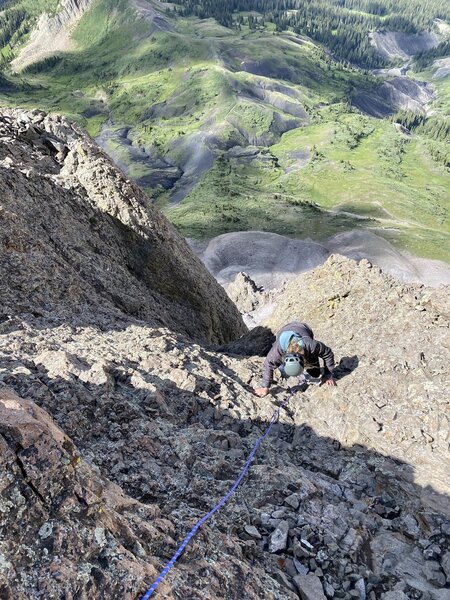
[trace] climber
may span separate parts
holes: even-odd
[[[321,342],[315,340],[313,332],[309,326],[298,321],[294,321],[284,326],[277,332],[275,341],[264,362],[263,371],[262,386],[253,390],[254,394],[260,397],[266,396],[269,392],[274,370],[278,367],[283,377],[300,376],[299,383],[308,383],[303,374],[305,368],[307,373],[311,378],[318,379],[319,385],[323,383],[333,386],[337,386],[332,374],[334,366],[334,355],[331,349]],[[319,361],[319,357],[324,361],[324,371],[322,376]]]

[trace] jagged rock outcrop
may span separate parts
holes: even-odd
[[[71,50],[73,47],[71,36],[76,26],[85,12],[91,7],[93,0],[61,0],[59,8],[55,15],[51,15],[47,13],[43,13],[31,34],[28,42],[21,50],[16,58],[11,63],[12,68],[16,71],[20,71],[29,65],[59,53]]]
[[[81,320],[89,320],[89,310],[116,309],[156,326],[166,325],[199,339],[222,342],[235,338],[245,331],[240,315],[223,290],[193,254],[186,243],[137,186],[127,180],[86,134],[60,117],[52,117],[36,111],[32,113],[4,109],[0,116],[0,190],[2,201],[0,232],[2,243],[0,310],[4,317],[22,312],[70,314],[77,312]]]
[[[331,344],[336,352],[338,388],[312,387],[295,395],[257,455],[249,475],[231,501],[201,531],[180,560],[157,597],[206,600],[267,598],[273,600],[293,599],[321,588],[326,598],[366,598],[370,600],[399,597],[439,600],[449,591],[448,567],[450,507],[444,422],[448,410],[442,381],[448,371],[448,350],[440,343],[448,328],[448,288],[432,291],[399,283],[366,264],[333,256],[325,265],[289,284],[272,319],[273,328],[288,319],[294,310],[313,325],[319,338]],[[270,420],[276,401],[286,397],[280,382],[272,388],[272,397],[256,400],[249,387],[258,383],[263,358],[235,356],[215,352],[188,342],[169,330],[133,322],[105,309],[96,322],[84,326],[32,314],[14,316],[0,324],[0,382],[46,410],[77,446],[76,455],[136,501],[159,509],[158,524],[169,523],[164,534],[144,535],[134,528],[139,547],[123,546],[137,556],[137,568],[162,568],[189,527],[228,491],[240,471],[255,441]],[[37,558],[27,563],[18,552],[27,580],[37,581]],[[138,582],[134,575],[127,580],[136,597],[152,580],[151,574]],[[38,590],[17,581],[10,587],[15,597]],[[85,547],[90,562],[99,560],[96,545]],[[32,504],[23,505],[22,519],[33,521]],[[415,352],[423,352],[427,370],[420,369]],[[80,576],[71,562],[70,585]],[[6,533],[3,539],[15,548],[16,541]],[[47,517],[34,528],[35,538]],[[104,590],[112,584],[108,570]],[[80,515],[80,528],[87,527]],[[39,543],[28,541],[32,550]],[[49,561],[56,559],[50,548]]]
[[[261,290],[249,276],[245,272],[239,272],[236,276],[234,280],[228,285],[227,290],[228,295],[242,313],[248,313],[254,311],[261,301]]]

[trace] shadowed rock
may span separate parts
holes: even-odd
[[[448,291],[403,285],[365,264],[334,257],[312,274],[304,274],[280,298],[273,329],[296,311],[336,353],[338,388],[312,387],[293,397],[259,452],[242,486],[209,525],[203,526],[160,589],[162,597],[198,600],[297,599],[293,586],[297,574],[318,577],[328,598],[341,588],[358,594],[362,577],[368,598],[402,587],[421,600],[446,588],[438,587],[445,573],[450,527],[449,481],[445,471],[448,428],[445,380],[450,362],[443,341],[448,331]],[[185,341],[175,333],[123,317],[119,329],[116,312],[107,309],[92,313],[89,326],[56,314],[50,316],[16,315],[0,323],[0,381],[41,405],[65,431],[55,439],[72,439],[77,449],[69,444],[59,456],[79,456],[89,464],[88,480],[95,484],[99,473],[121,487],[113,496],[124,506],[120,531],[100,521],[112,508],[98,514],[91,505],[78,513],[79,501],[61,511],[35,517],[33,494],[17,505],[15,488],[6,488],[1,551],[27,575],[26,589],[19,578],[2,582],[12,588],[15,597],[42,589],[56,592],[79,585],[78,565],[95,565],[82,584],[94,586],[95,597],[114,588],[118,597],[137,597],[163,567],[189,527],[223,497],[237,477],[253,445],[271,419],[275,404],[286,396],[280,382],[272,388],[274,395],[258,400],[249,391],[259,381],[263,359],[228,356]],[[79,468],[53,458],[54,442],[45,437],[39,451],[23,451],[31,481],[42,496],[59,492],[71,499],[71,472],[76,476]],[[12,426],[7,413],[0,413],[0,429],[8,444],[30,448],[30,426],[21,421]],[[152,530],[142,530],[130,501],[159,509],[158,517],[148,519]],[[269,552],[269,540],[282,521],[288,524],[286,548]],[[126,576],[110,557],[123,553],[117,541],[137,559]],[[67,549],[76,548],[75,558],[65,553],[59,536],[52,550],[50,526],[67,534]],[[64,580],[51,576],[63,556]],[[17,544],[15,521],[23,534],[23,547]],[[22,511],[20,521],[11,511],[11,505]],[[47,560],[41,562],[41,548],[48,549]],[[79,537],[91,540],[81,547]],[[38,411],[28,403],[26,410]],[[151,568],[146,575],[138,569]]]
[[[51,117],[39,112],[28,113],[17,110],[4,110],[0,116],[0,187],[4,210],[0,228],[3,239],[1,271],[3,283],[1,294],[3,315],[37,309],[46,314],[56,310],[71,313],[75,304],[80,315],[84,307],[113,308],[157,326],[166,325],[197,338],[221,343],[232,339],[246,331],[240,315],[225,293],[191,251],[184,240],[138,187],[127,179],[89,137],[75,126],[58,117]]]
[[[141,194],[105,158],[63,121],[25,113],[14,126],[14,113],[2,119],[2,311],[0,320],[0,594],[9,599],[65,597],[137,599],[151,585],[189,529],[229,492],[255,444],[288,394],[287,384],[276,373],[270,396],[257,399],[250,391],[259,383],[264,353],[277,327],[296,317],[311,324],[318,338],[334,348],[338,386],[308,386],[292,396],[259,449],[250,470],[233,496],[211,520],[202,526],[157,592],[167,600],[297,600],[309,587],[328,598],[401,598],[442,600],[448,590],[448,553],[450,552],[450,487],[448,461],[449,288],[432,289],[400,283],[364,260],[358,263],[335,255],[311,272],[296,277],[277,299],[277,307],[266,327],[239,340],[255,356],[236,356],[214,350],[204,342],[206,317],[195,311],[200,301],[222,321],[233,318],[224,307],[215,313],[215,299],[221,296],[197,261],[156,211],[149,209]],[[221,322],[213,340],[240,334],[240,327]],[[144,317],[137,321],[131,301],[144,302]],[[191,327],[200,344],[187,340],[186,329]],[[135,265],[153,274],[143,281]],[[148,253],[156,258],[147,268]]]
[[[143,578],[154,578],[157,570],[145,560],[145,553],[137,540],[148,536],[157,537],[170,528],[170,523],[158,518],[160,512],[158,506],[144,505],[124,495],[120,488],[100,476],[82,460],[72,441],[54,423],[49,415],[30,400],[23,400],[10,391],[2,389],[0,393],[0,460],[3,468],[0,477],[0,505],[1,555],[3,568],[0,572],[0,594],[2,598],[10,598],[13,590],[19,591],[22,574],[28,573],[29,597],[35,597],[33,590],[39,588],[40,595],[49,598],[60,593],[62,584],[68,594],[87,594],[93,597],[109,596],[132,600]],[[82,579],[80,571],[86,572]],[[5,566],[8,572],[5,580]]]

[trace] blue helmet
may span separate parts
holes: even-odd
[[[303,371],[303,361],[299,355],[293,354],[287,354],[284,358],[283,364],[284,368],[284,372],[289,376],[296,376],[300,375]]]

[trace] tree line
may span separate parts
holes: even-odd
[[[0,12],[0,48],[4,47],[10,42],[14,35],[19,29],[27,17],[25,10],[12,8],[11,9]]]
[[[431,64],[438,58],[445,57],[450,55],[450,40],[447,40],[438,44],[437,46],[428,50],[420,52],[415,56],[415,70],[419,71],[423,70]]]
[[[36,20],[42,12],[47,12],[53,14],[59,4],[58,0],[34,0],[30,1],[14,0],[0,0],[0,50],[4,56],[12,51],[14,47],[22,37],[30,32]]]
[[[386,59],[379,55],[370,43],[369,32],[377,30],[402,31],[408,33],[416,33],[431,28],[436,18],[450,21],[450,3],[437,0],[246,0],[174,0],[179,14],[183,16],[195,15],[201,18],[214,18],[223,26],[240,28],[245,23],[253,30],[267,22],[274,23],[278,31],[289,29],[300,35],[306,35],[318,42],[326,45],[337,59],[354,63],[364,68],[379,68],[387,65]],[[241,13],[256,11],[259,15],[250,14],[243,17]]]
[[[424,134],[433,139],[445,142],[450,142],[450,118],[442,116],[428,116],[416,112],[401,110],[391,117],[392,122],[398,123],[409,130]]]

